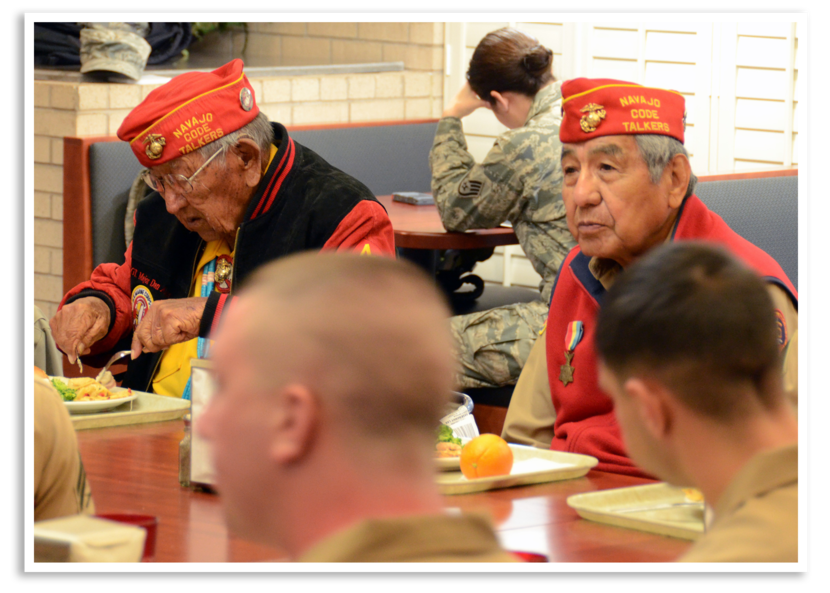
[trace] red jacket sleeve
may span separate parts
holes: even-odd
[[[390,220],[384,208],[379,202],[365,200],[358,203],[347,216],[343,219],[327,242],[323,245],[322,251],[332,250],[339,251],[356,251],[361,254],[390,256],[395,258],[395,249],[394,234]]]
[[[132,242],[126,251],[124,264],[107,263],[101,264],[94,269],[90,279],[72,288],[64,297],[59,305],[59,309],[75,300],[89,296],[101,298],[110,307],[110,327],[107,335],[92,346],[90,354],[95,354],[112,349],[121,338],[133,329],[132,318],[131,293],[131,262]]]

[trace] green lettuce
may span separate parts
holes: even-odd
[[[461,446],[461,439],[453,436],[453,432],[451,428],[447,425],[441,424],[438,429],[437,442],[449,442]]]
[[[58,379],[52,379],[52,383],[62,397],[63,401],[74,401],[77,395],[76,390],[69,387],[64,383]]]

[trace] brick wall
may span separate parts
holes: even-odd
[[[247,56],[270,56],[277,62],[288,65],[294,60],[305,62],[310,59],[319,64],[386,62],[403,62],[405,71],[401,73],[366,74],[298,77],[290,80],[282,79],[264,83],[263,92],[266,115],[288,125],[296,125],[332,122],[414,119],[440,117],[443,106],[443,65],[444,23],[351,23],[333,22],[329,23],[248,23]],[[234,39],[234,47],[239,48],[242,38],[237,34]]]
[[[34,284],[35,304],[49,317],[53,316],[62,296],[63,220],[63,136],[102,136],[113,135],[128,112],[155,87],[145,86],[94,84],[82,84],[67,82],[36,81],[34,88],[35,113],[34,122],[34,216]]]
[[[287,125],[439,118],[443,107],[443,23],[251,23],[248,52],[273,51],[277,55],[316,52],[322,64],[333,57],[348,59],[363,55],[371,57],[373,61],[404,61],[405,70],[400,72],[318,75],[251,79],[258,105],[269,118]],[[63,229],[63,136],[113,136],[124,118],[155,86],[35,81],[34,95],[35,101],[34,131],[35,137],[35,206],[34,243],[35,301],[47,317],[53,316],[62,296],[62,257],[63,233],[72,231]]]
[[[443,66],[444,23],[399,23],[389,22],[367,23],[319,23],[248,23],[247,55],[266,55],[289,63],[292,59],[313,60],[318,64],[403,61],[407,70],[442,72]]]

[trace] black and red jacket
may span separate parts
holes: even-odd
[[[209,298],[200,326],[200,336],[207,337],[218,321],[226,301],[252,271],[260,265],[286,255],[308,250],[347,250],[395,257],[394,234],[386,211],[365,185],[331,165],[314,152],[291,139],[282,124],[272,123],[277,151],[248,206],[244,219],[237,232],[233,266],[231,294],[213,292]],[[91,347],[91,353],[81,359],[93,366],[102,366],[113,351],[130,348],[134,323],[135,294],[146,300],[189,297],[197,263],[206,244],[197,233],[189,231],[167,212],[163,198],[156,192],[142,201],[136,209],[134,237],[126,252],[124,264],[104,263],[95,268],[89,281],[79,284],[65,295],[60,307],[82,297],[95,296],[105,301],[111,310],[109,334]],[[150,387],[161,353],[145,353],[129,363],[123,386],[145,391]]]

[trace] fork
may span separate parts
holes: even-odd
[[[100,380],[102,377],[108,370],[112,364],[125,356],[130,354],[132,350],[121,350],[123,351],[116,352],[110,359],[102,370],[100,371],[95,380],[100,382]]]

